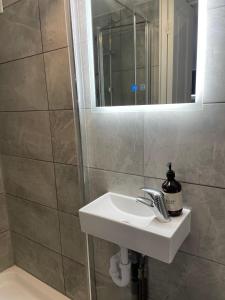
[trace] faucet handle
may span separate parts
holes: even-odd
[[[149,188],[142,188],[141,190],[147,193],[150,197],[152,201],[151,206],[153,205],[154,211],[158,219],[163,222],[169,222],[170,220],[167,210],[165,200],[164,195],[160,190]],[[143,201],[143,199],[139,199],[141,203],[146,204],[146,201]]]
[[[156,196],[157,197],[163,197],[163,193],[160,191],[156,189],[144,188],[146,187],[140,189],[145,192],[154,200]]]

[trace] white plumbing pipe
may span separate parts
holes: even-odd
[[[110,258],[110,266],[109,273],[113,281],[117,286],[121,287],[125,287],[129,284],[131,275],[131,263],[129,259],[128,250],[127,248],[123,248],[121,247],[120,251],[116,254]]]

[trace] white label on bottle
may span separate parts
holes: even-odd
[[[182,209],[183,207],[182,191],[177,193],[164,193],[164,195],[166,202],[167,210],[170,211],[177,211]]]

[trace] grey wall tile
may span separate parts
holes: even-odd
[[[188,253],[216,261],[225,264],[225,244],[224,240],[225,232],[224,225],[225,204],[223,200],[224,198],[225,190],[216,188],[182,183],[183,197],[184,205],[192,208],[191,219],[191,233],[185,241],[181,249]],[[160,189],[163,181],[157,179],[145,178],[145,186]]]
[[[46,70],[46,74],[48,93],[49,103],[50,109],[72,109],[72,98],[71,83],[69,65],[68,48],[58,50],[49,52],[44,54],[45,64]]]
[[[63,257],[64,272],[65,276],[65,281],[66,295],[72,299],[73,300],[88,300],[88,294],[87,275],[84,266],[73,261],[67,258]]]
[[[15,253],[15,261],[18,266],[25,270],[44,282],[53,287],[61,292],[64,292],[63,273],[62,260],[62,256],[48,249],[17,234],[13,232],[12,236]]]
[[[122,300],[133,300],[137,299],[137,295],[135,298],[131,293],[131,289],[129,286],[124,288],[117,287],[112,281],[112,279],[107,276],[96,273],[96,285],[97,299],[100,300],[106,300],[104,299],[111,300],[115,300],[113,299]]]
[[[43,159],[41,160],[53,161],[52,152],[51,135],[50,128],[49,112],[18,112],[14,113],[10,112],[8,113],[1,113],[0,123],[1,127],[0,138],[0,148],[2,154],[23,156],[28,158]]]
[[[8,156],[3,156],[4,179],[6,192],[14,195],[20,197],[39,203],[52,207],[57,207],[56,194],[54,172],[54,168],[52,163],[44,162],[21,158]]]
[[[60,229],[61,233],[62,249],[62,253],[63,255],[72,259],[80,263],[85,263],[85,236],[81,231],[79,220],[79,218],[65,213],[60,213]]]
[[[89,161],[88,162],[89,166],[96,168],[142,175],[143,173],[143,114],[141,113],[109,113],[103,114],[99,113],[87,112],[87,145]]]
[[[3,233],[0,233],[0,272],[6,269],[14,264],[13,253],[11,240],[10,233],[11,232],[7,231]]]
[[[145,114],[145,156],[144,160],[145,166],[145,175],[158,178],[165,178],[165,174],[167,169],[166,164],[170,161],[174,162],[174,167],[178,179],[184,181],[204,184],[212,186],[219,186],[224,187],[225,177],[225,167],[224,152],[225,142],[224,138],[225,132],[225,125],[224,121],[225,107],[224,103],[215,105],[204,105],[204,109],[200,111],[172,112],[154,112]]]
[[[119,193],[135,197],[141,195],[140,188],[144,187],[144,178],[140,176],[119,173],[108,171],[93,169],[89,168],[89,176],[90,200],[92,201],[103,194],[108,192],[112,192]]]
[[[78,209],[82,206],[82,201],[80,191],[80,185],[79,180],[78,167],[76,166],[59,164],[55,164],[56,185],[57,185],[58,207],[61,210],[65,212],[71,213],[73,214],[78,213]]]
[[[66,27],[65,18],[64,5],[64,1],[60,0],[39,0],[40,6],[41,24],[43,44],[44,51],[46,51],[62,47],[67,45]]]
[[[37,56],[15,61],[0,65],[0,75],[1,79],[0,84],[0,95],[1,99],[0,104],[0,111],[9,111],[32,110],[44,110],[48,109],[47,95],[46,88],[43,57],[42,55],[37,55]]]
[[[59,223],[58,212],[54,209],[48,208],[44,206],[21,199],[14,197],[8,195],[7,198],[9,210],[10,226],[11,230],[29,238],[34,241],[38,242],[47,247],[58,252],[60,251],[60,244]]]
[[[102,274],[108,275],[109,273],[109,268],[110,258],[119,251],[119,246],[117,246],[117,245],[101,239],[93,237],[94,253],[94,262],[95,270],[101,273]]]
[[[0,62],[3,62],[39,53],[42,51],[41,38],[38,4],[38,0],[22,0],[13,5],[7,8],[3,14],[0,19],[0,27],[1,29],[0,36],[1,44],[5,46],[0,48]]]
[[[184,250],[189,253],[191,253],[203,257],[225,264],[225,239],[224,241],[225,233],[224,224],[225,204],[223,200],[225,196],[225,190],[207,187],[189,185],[183,184],[183,190],[184,198],[188,205],[192,207],[192,215],[191,228],[192,226],[191,235],[187,239],[182,248]]]
[[[207,16],[207,42],[206,63],[207,69],[206,67],[204,90],[204,102],[225,102],[224,90],[225,82],[225,52],[224,54],[225,40],[224,30],[225,24],[225,6],[210,10],[209,9]]]
[[[76,164],[77,162],[76,144],[75,137],[75,128],[74,124],[73,111],[53,111],[50,113],[50,117],[52,129],[52,135],[53,135],[52,139],[53,145],[54,161],[59,162],[71,164]]]
[[[213,300],[211,299],[219,300],[223,300],[225,296],[224,290],[225,286],[224,276],[225,278],[225,266],[218,264],[199,258],[181,253],[176,256],[174,263],[168,265],[152,259],[149,261],[150,279],[149,285],[150,287],[150,300],[181,300]]]
[[[8,214],[6,203],[5,195],[4,194],[0,194],[0,233],[5,231],[9,229]]]

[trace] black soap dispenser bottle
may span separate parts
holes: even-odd
[[[177,181],[175,179],[175,173],[172,169],[172,163],[168,163],[168,167],[169,169],[166,175],[167,179],[164,183],[163,181],[162,187],[166,202],[167,209],[170,216],[172,217],[176,217],[181,215],[183,209],[182,190],[181,184]]]

